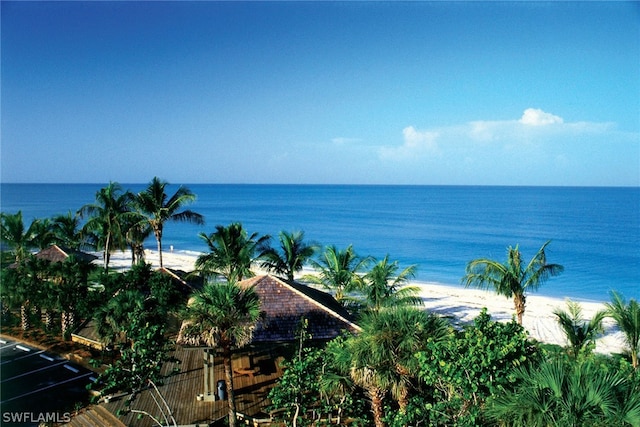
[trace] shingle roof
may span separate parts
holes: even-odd
[[[60,246],[54,244],[51,246],[40,251],[35,255],[37,259],[42,259],[47,260],[51,262],[63,262],[72,255],[76,257],[77,259],[88,262],[98,259],[99,258],[94,255],[83,252]]]
[[[361,330],[351,319],[347,312],[331,295],[316,289],[294,282],[286,281],[270,275],[265,275],[247,279],[238,284],[243,287],[253,287],[260,299],[263,316],[253,333],[253,342],[282,341],[296,340],[296,333],[303,318],[308,319],[308,331],[314,339],[322,340],[335,338],[344,330],[355,332]]]
[[[191,294],[194,290],[202,288],[202,279],[197,276],[191,276],[187,273],[181,270],[171,269],[164,267],[160,267],[155,271],[168,275],[175,283],[179,285],[181,291],[186,295]]]

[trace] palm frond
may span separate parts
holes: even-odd
[[[640,352],[640,304],[633,298],[627,303],[623,296],[614,291],[611,295],[611,302],[606,304],[607,311],[607,315],[613,319],[624,334],[626,342],[631,353],[633,366],[638,368],[638,355]]]

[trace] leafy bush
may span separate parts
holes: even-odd
[[[420,421],[432,425],[473,425],[482,424],[483,418],[482,410],[488,397],[513,389],[517,382],[516,369],[530,364],[536,358],[537,348],[528,341],[528,337],[522,326],[514,321],[503,323],[493,321],[484,308],[472,325],[451,335],[445,340],[428,342],[426,350],[417,354],[419,363],[418,376],[424,384],[425,389],[418,401],[422,407],[407,412],[407,416],[413,415],[412,419],[403,420],[406,424]]]
[[[612,358],[604,363],[596,358],[576,362],[561,358],[544,360],[540,365],[516,370],[517,388],[491,399],[486,414],[491,419],[503,426],[584,426],[640,426],[640,384],[637,373],[628,366],[620,365],[620,370],[614,369]]]

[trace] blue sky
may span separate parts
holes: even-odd
[[[0,178],[4,182],[146,182],[156,175],[172,183],[312,183],[532,185],[640,185],[640,5],[633,2],[276,2],[1,2],[2,11],[2,129]]]

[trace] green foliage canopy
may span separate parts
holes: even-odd
[[[462,331],[457,331],[442,340],[427,340],[426,349],[417,354],[418,364],[418,376],[426,387],[423,404],[426,409],[421,415],[421,421],[431,425],[474,425],[482,420],[482,408],[487,398],[513,388],[517,380],[515,373],[517,368],[532,363],[536,357],[535,347],[530,344],[526,333],[522,327],[514,321],[503,323],[493,321],[484,308],[472,325],[464,327]]]

